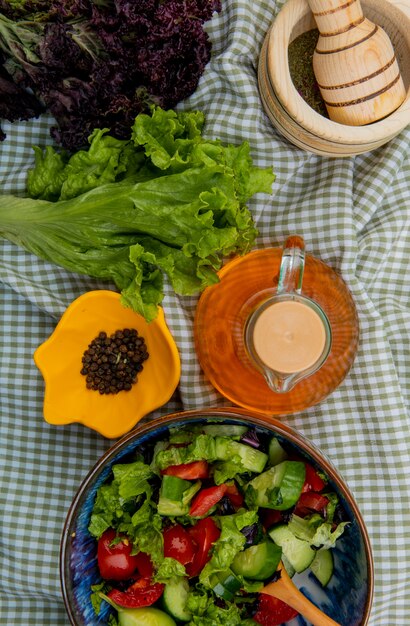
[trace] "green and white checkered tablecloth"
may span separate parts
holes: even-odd
[[[374,551],[376,584],[371,626],[405,626],[409,624],[410,538],[410,295],[410,128],[381,149],[355,158],[329,159],[306,153],[292,146],[273,129],[263,111],[258,94],[256,72],[258,56],[265,33],[281,3],[267,0],[224,0],[222,12],[207,26],[213,42],[213,57],[196,93],[182,106],[188,109],[202,109],[206,115],[206,136],[237,144],[248,139],[256,165],[273,167],[277,176],[272,197],[255,196],[249,204],[260,232],[257,247],[282,245],[287,234],[302,234],[308,250],[342,274],[354,296],[360,317],[361,339],[358,355],[351,372],[339,388],[321,404],[285,420],[328,454],[351,487],[367,523]],[[40,260],[0,238],[0,347],[1,439],[0,470],[0,624],[51,626],[68,624],[59,589],[58,564],[60,534],[71,499],[84,476],[111,442],[82,426],[52,427],[42,417],[43,381],[31,358],[36,347],[48,337],[67,305],[82,292],[107,285],[65,271]],[[166,318],[181,352],[182,372],[178,395],[157,413],[227,404],[202,377],[193,346],[192,322],[196,299],[179,299],[168,289],[164,303]],[[49,118],[4,127],[8,137],[0,146],[0,193],[23,191],[27,169],[33,162],[32,145],[51,143],[48,134]]]

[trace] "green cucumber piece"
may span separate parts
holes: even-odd
[[[263,470],[268,460],[268,455],[248,445],[240,443],[231,439],[223,437],[215,437],[215,451],[217,460],[226,461],[232,461],[235,457],[239,457],[242,464],[246,470],[260,474]]]
[[[115,603],[100,591],[100,597],[110,604],[118,613],[118,622],[119,626],[177,626],[173,618],[165,612],[153,607],[124,608]]]
[[[177,502],[161,497],[160,496],[158,503],[158,513],[161,515],[170,517],[183,516],[188,514],[189,510],[189,506],[182,504],[182,502]]]
[[[235,576],[233,572],[229,569],[224,572],[221,572],[217,575],[220,581],[226,589],[228,589],[231,593],[235,593],[240,590],[241,585],[240,580]]]
[[[215,581],[213,584],[213,590],[216,595],[220,597],[224,600],[227,601],[231,601],[235,595],[232,593],[224,587],[220,581]]]
[[[289,562],[283,553],[283,550],[282,553],[282,558],[281,556],[282,563],[286,571],[290,578],[292,578],[295,574],[296,572],[294,568]]]
[[[216,437],[216,436],[225,437],[241,437],[249,429],[245,426],[233,424],[207,424],[203,426],[203,431],[207,434]]]
[[[158,609],[151,607],[141,608],[130,609],[119,612],[118,617],[119,626],[176,626],[176,622],[166,613]]]
[[[271,508],[278,510],[285,510],[295,505],[299,498],[305,481],[305,465],[303,462],[286,460],[258,475],[246,485],[245,498],[246,502],[250,508],[259,507]]]
[[[170,500],[177,501],[182,500],[183,493],[193,484],[191,482],[172,475],[165,475],[162,477],[161,490],[161,495],[165,498]]]
[[[286,451],[283,448],[276,437],[272,437],[270,441],[268,450],[269,464],[272,466],[278,465],[278,464],[287,459],[288,456]]]
[[[310,566],[317,552],[311,548],[308,542],[295,537],[289,529],[287,525],[278,525],[271,529],[268,533],[271,539],[282,548],[282,552],[287,560],[297,573],[302,572]]]
[[[241,586],[241,582],[235,575],[232,570],[229,569],[224,571],[219,572],[212,577],[212,588],[215,594],[227,601],[232,601],[235,595],[239,590]]]
[[[311,570],[323,587],[326,587],[330,580],[333,574],[334,566],[333,554],[330,549],[323,549],[316,552],[315,556],[310,566]]]
[[[231,567],[234,573],[253,580],[263,581],[271,577],[278,567],[282,553],[282,549],[277,545],[268,539],[259,544],[254,545],[238,553],[235,557]]]
[[[199,480],[194,483],[172,476],[164,475],[161,485],[157,509],[159,514],[165,516],[181,516],[188,515],[190,503],[193,497],[199,490],[202,484]]]
[[[192,615],[185,607],[189,591],[189,586],[188,581],[184,578],[180,578],[166,584],[162,597],[162,604],[164,609],[174,618],[179,621],[186,622],[190,621]]]
[[[194,439],[192,443],[185,447],[171,447],[165,450],[159,450],[155,458],[155,464],[161,469],[173,465],[177,465],[192,462],[198,460],[206,460],[210,462],[219,461],[237,461],[238,457],[244,469],[252,472],[259,473],[263,471],[268,459],[268,455],[248,445],[236,441],[229,437],[213,436],[206,434],[200,434]]]

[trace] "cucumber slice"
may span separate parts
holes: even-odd
[[[179,621],[186,622],[190,621],[192,615],[185,607],[189,591],[189,586],[188,582],[185,578],[181,578],[166,584],[162,597],[162,604],[164,609],[174,618]]]
[[[289,529],[287,525],[278,525],[270,530],[268,534],[274,542],[282,548],[282,551],[287,560],[297,573],[300,573],[309,567],[315,557],[316,553],[310,546],[308,542],[297,538],[293,534]]]
[[[165,475],[162,477],[161,492],[161,496],[165,498],[173,501],[177,501],[182,500],[183,493],[193,484],[188,481],[175,476],[169,475]]]
[[[268,455],[248,445],[240,443],[226,437],[215,437],[215,445],[216,459],[223,461],[230,461],[235,457],[239,457],[244,468],[248,470],[259,474],[263,471],[268,459]]]
[[[243,551],[239,552],[235,557],[231,567],[234,573],[253,580],[263,581],[271,577],[278,567],[281,557],[282,552],[281,548],[270,540],[266,540],[259,544],[251,546]]]
[[[330,580],[333,574],[334,566],[333,554],[330,549],[324,549],[317,551],[315,556],[310,566],[311,570],[323,587],[326,587]]]
[[[235,593],[240,589],[241,585],[240,581],[230,569],[217,573],[213,576],[212,581],[212,588],[215,594],[227,601],[231,601],[234,597]]]
[[[250,508],[259,507],[264,507],[279,510],[286,510],[293,506],[298,500],[304,484],[305,478],[305,465],[303,462],[286,460],[257,476],[246,485],[245,498],[247,503]]]
[[[162,480],[157,508],[159,514],[165,516],[182,516],[188,514],[190,502],[194,496],[200,489],[202,484],[199,480],[194,483],[172,476],[164,475]]]
[[[282,563],[286,571],[290,578],[292,578],[295,574],[296,572],[292,565],[289,562],[283,553],[283,550],[282,553],[282,558],[281,556]]]
[[[235,593],[240,590],[241,584],[239,579],[235,576],[231,570],[227,570],[224,572],[220,572],[218,575],[220,581],[226,589],[228,589],[231,593]]]
[[[128,609],[120,609],[118,613],[118,620],[119,626],[176,626],[176,622],[165,612],[153,607],[140,607],[142,608]]]
[[[283,461],[287,459],[288,456],[286,451],[284,450],[276,437],[272,437],[269,444],[268,452],[269,462],[271,466],[277,465]]]
[[[207,424],[203,426],[203,431],[207,434],[212,436],[229,437],[241,437],[249,429],[245,426],[233,424]]]

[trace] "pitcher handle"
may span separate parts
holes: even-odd
[[[300,294],[302,289],[303,276],[305,263],[305,244],[303,238],[299,236],[291,236],[286,239],[284,249],[282,254],[277,292],[277,294],[292,293]]]

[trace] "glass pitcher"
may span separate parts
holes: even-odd
[[[196,311],[194,329],[196,349],[201,366],[207,378],[220,393],[237,405],[271,415],[289,414],[300,411],[321,401],[341,383],[352,365],[357,350],[359,331],[357,312],[352,296],[343,279],[331,268],[318,259],[306,253],[303,238],[296,236],[287,238],[284,248],[269,248],[255,251],[229,262],[219,273],[220,282],[206,289],[201,296]],[[281,345],[271,333],[281,324],[285,324],[281,332]],[[297,319],[294,326],[286,324],[292,316]],[[307,344],[311,347],[304,353],[299,347]],[[309,333],[315,333],[315,340],[309,342]]]
[[[287,240],[282,254],[278,284],[275,295],[268,298],[258,306],[249,317],[245,325],[244,341],[247,352],[264,376],[267,383],[274,392],[285,393],[289,391],[301,380],[313,374],[323,365],[329,354],[332,340],[331,326],[323,309],[312,299],[302,294],[303,277],[305,261],[304,242],[300,237],[292,237]]]

